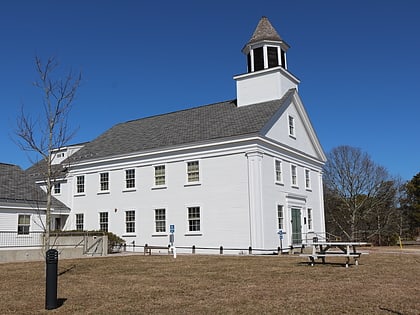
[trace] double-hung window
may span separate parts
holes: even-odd
[[[129,169],[125,171],[125,175],[126,189],[130,189],[135,188],[135,169]]]
[[[277,210],[278,224],[278,228],[279,230],[283,230],[284,228],[284,206],[282,205],[277,205]]]
[[[296,136],[295,131],[295,121],[294,117],[289,115],[288,118],[288,126],[289,136],[294,137]]]
[[[128,210],[130,211],[126,211],[126,233],[135,233],[135,211],[133,210]]]
[[[190,161],[192,162],[187,162],[187,181],[188,183],[199,182],[200,178],[199,169],[199,161]]]
[[[107,172],[105,173],[100,173],[100,191],[109,191],[109,173]]]
[[[79,193],[84,193],[85,191],[85,176],[81,175],[83,176],[77,176],[76,179],[76,192]]]
[[[311,187],[311,183],[310,172],[309,170],[305,169],[305,187],[306,189],[310,189]]]
[[[79,231],[83,231],[84,229],[84,214],[76,214],[76,230]]]
[[[155,231],[158,233],[166,232],[166,210],[162,208],[163,209],[155,209]]]
[[[283,182],[282,167],[282,162],[279,160],[275,160],[275,180],[277,183],[281,183]]]
[[[200,207],[188,207],[188,222],[189,232],[199,232],[201,227],[200,226]]]
[[[54,194],[56,194],[56,195],[61,193],[61,183],[57,182],[58,183],[55,183],[53,187],[54,189]]]
[[[20,235],[25,235],[29,234],[30,224],[30,215],[18,215],[18,229],[17,233]]]
[[[297,166],[295,165],[291,165],[291,182],[292,186],[298,186],[297,177]]]
[[[100,231],[107,232],[108,232],[108,212],[100,212],[99,215],[99,227]]]
[[[308,220],[308,230],[312,230],[313,228],[313,216],[312,212],[313,214],[312,208],[308,208],[307,210]]]
[[[155,166],[155,186],[163,186],[167,183],[166,182],[165,165],[157,165],[159,166]]]

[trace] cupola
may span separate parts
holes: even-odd
[[[247,73],[233,77],[237,83],[237,94],[238,106],[248,105],[272,100],[279,99],[291,88],[296,88],[300,81],[288,71],[286,53],[290,46],[284,41],[271,24],[267,17],[262,17],[259,22],[251,38],[241,51],[247,56]]]

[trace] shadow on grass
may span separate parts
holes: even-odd
[[[72,266],[58,273],[58,276],[60,276],[66,273],[71,271],[72,270],[77,266],[75,265]]]
[[[305,265],[309,267],[322,266],[322,265],[336,267],[342,267],[346,268],[346,263],[332,262],[324,262],[326,263],[320,262],[314,262],[314,266],[311,265],[311,262],[299,262],[301,263],[297,263],[302,266]],[[360,266],[360,263],[357,265],[353,263],[349,263],[348,265],[349,269],[351,267],[356,267]]]
[[[59,308],[64,305],[64,303],[68,300],[65,298],[58,298],[57,301],[57,308]]]

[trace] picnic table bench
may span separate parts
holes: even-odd
[[[144,255],[146,255],[146,254],[150,255],[152,254],[152,250],[167,250],[169,255],[170,253],[170,246],[161,246],[151,245],[145,244],[144,249]]]
[[[355,262],[355,265],[358,265],[358,261],[360,257],[363,253],[356,250],[357,246],[364,246],[368,244],[364,242],[315,242],[311,245],[313,245],[311,254],[302,254],[299,256],[308,257],[310,260],[310,265],[314,267],[315,259],[321,259],[324,264],[326,257],[346,257],[346,268],[348,268],[351,258],[353,258]],[[329,249],[337,249],[339,250],[332,251]]]

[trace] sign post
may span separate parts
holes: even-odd
[[[170,226],[170,236],[168,237],[170,237],[169,241],[170,239],[170,244],[173,254],[174,258],[176,258],[176,247],[174,245],[174,238],[175,226],[176,225],[172,224]]]
[[[280,253],[282,253],[282,245],[283,235],[287,233],[285,232],[281,229],[276,233],[279,235],[280,243]]]

